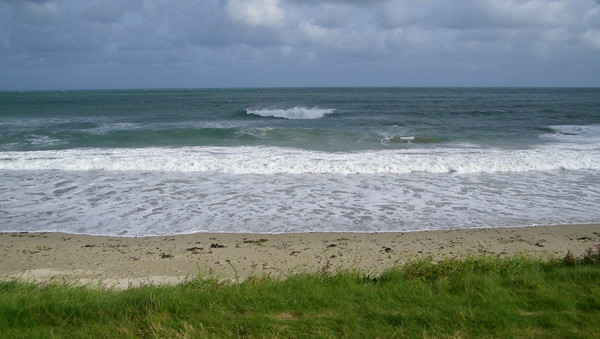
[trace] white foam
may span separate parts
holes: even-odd
[[[285,109],[247,109],[247,114],[255,115],[265,117],[272,117],[290,119],[318,119],[323,117],[327,114],[330,114],[334,112],[334,109],[324,109],[316,107],[310,108],[299,106],[294,106],[296,107]]]
[[[268,137],[269,132],[273,130],[273,128],[269,127],[256,127],[254,128],[248,127],[246,128],[242,128],[238,133],[249,135],[260,139],[267,139]]]
[[[416,138],[408,133],[410,133],[408,129],[395,125],[387,128],[381,129],[374,132],[379,136],[381,145],[387,146],[391,143],[396,143],[400,142],[405,143],[410,143]]]
[[[64,141],[56,138],[48,137],[50,136],[32,134],[27,137],[26,141],[32,145],[41,146],[48,146],[57,145],[63,143],[64,143]]]
[[[157,235],[201,232],[268,233],[321,231],[326,232],[352,231],[357,232],[405,231],[457,228],[515,226],[539,224],[590,223],[599,221],[600,179],[595,171],[559,172],[536,172],[457,175],[432,174],[428,175],[232,175],[227,174],[83,171],[3,171],[0,183],[0,231],[46,231],[127,236]]]
[[[439,173],[483,173],[570,170],[600,170],[600,144],[552,144],[533,149],[518,150],[451,148],[365,151],[361,152],[332,153],[275,147],[248,146],[238,147],[192,147],[170,148],[106,149],[81,149],[0,153],[0,170],[58,170],[81,171],[99,170],[116,171],[189,172],[202,172],[236,174],[374,174]]]

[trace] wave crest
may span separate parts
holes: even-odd
[[[549,126],[549,130],[553,133],[547,133],[540,135],[540,139],[545,140],[550,140],[563,142],[584,143],[595,143],[600,142],[600,125],[559,125],[555,126]]]
[[[247,114],[251,115],[255,115],[265,117],[271,117],[289,119],[299,120],[304,119],[318,119],[324,117],[326,114],[330,114],[334,112],[334,109],[324,109],[317,107],[308,108],[300,106],[296,106],[291,108],[285,109],[259,109],[255,110],[249,109],[246,110]]]
[[[484,173],[571,170],[600,170],[600,153],[596,144],[574,148],[561,145],[528,150],[458,149],[427,149],[396,151],[375,151],[343,153],[330,153],[271,147],[201,147],[121,149],[79,149],[55,151],[15,152],[4,152],[0,162],[0,170],[67,170],[88,171],[92,170],[129,171],[206,172],[234,174],[395,174],[422,173]]]

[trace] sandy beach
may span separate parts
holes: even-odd
[[[199,275],[208,275],[226,280],[241,280],[253,275],[267,275],[280,278],[299,272],[315,272],[320,270],[353,269],[375,274],[395,265],[418,257],[451,258],[462,258],[469,255],[487,255],[510,256],[522,253],[534,257],[562,257],[569,251],[578,256],[600,244],[600,225],[570,225],[509,228],[490,228],[400,233],[311,233],[285,234],[239,234],[201,233],[185,235],[130,238],[80,235],[57,233],[0,233],[0,280],[19,279],[38,282],[54,281],[114,288],[127,288],[155,284],[174,284]]]

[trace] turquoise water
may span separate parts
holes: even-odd
[[[600,200],[600,88],[278,88],[272,89],[227,89],[0,92],[0,231],[59,231],[77,233],[123,235],[173,234],[206,231],[221,232],[388,231],[600,222]]]
[[[326,88],[320,89],[172,90],[41,92],[0,93],[0,117],[0,150],[48,150],[82,148],[119,148],[179,146],[225,146],[262,145],[326,151],[344,151],[446,146],[463,143],[484,147],[524,148],[550,141],[539,139],[540,134],[559,132],[553,126],[586,126],[599,124],[600,89],[480,89],[444,88],[435,89],[405,88]]]

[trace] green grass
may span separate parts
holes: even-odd
[[[597,338],[600,328],[600,253],[590,252],[582,258],[567,256],[564,260],[544,261],[520,257],[505,259],[486,257],[474,257],[463,260],[447,260],[435,263],[428,259],[415,261],[373,277],[352,271],[294,275],[283,280],[255,277],[239,283],[224,284],[215,279],[198,278],[176,286],[146,287],[121,291],[68,286],[59,284],[39,285],[20,282],[0,282],[0,337],[13,338],[196,338],[266,337],[297,338],[389,338],[396,337],[419,338],[528,338]]]

